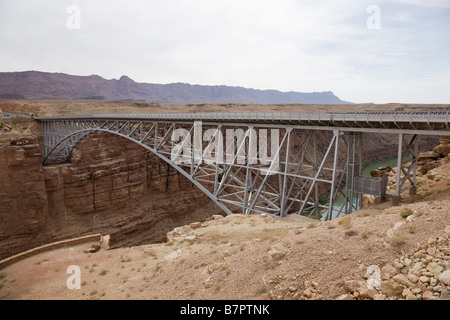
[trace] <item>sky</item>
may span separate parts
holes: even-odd
[[[108,79],[119,79],[123,74],[138,82],[167,84],[180,82],[193,84],[238,86],[257,89],[273,89],[283,91],[314,92],[332,91],[343,100],[358,103],[450,103],[450,0],[169,0],[45,0],[0,0],[0,72],[29,71],[57,72],[85,76],[95,74]]]

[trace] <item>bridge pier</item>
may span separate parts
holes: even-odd
[[[396,178],[396,189],[395,196],[401,199],[401,193],[409,189],[411,195],[416,194],[417,192],[416,180],[417,174],[417,162],[419,142],[419,137],[417,134],[413,135],[409,140],[406,135],[400,132],[399,136],[398,151],[398,158]],[[405,166],[405,161],[411,164],[408,167]],[[405,187],[405,182],[411,183]]]

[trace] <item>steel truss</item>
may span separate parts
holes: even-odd
[[[298,125],[226,122],[201,122],[189,120],[92,117],[41,118],[44,135],[43,148],[46,165],[70,162],[70,154],[80,141],[95,132],[105,132],[121,136],[142,146],[174,167],[206,194],[226,213],[261,214],[282,217],[295,213],[318,219],[330,220],[341,214],[347,214],[361,208],[362,195],[354,191],[353,184],[354,178],[361,175],[363,130],[343,130],[339,128],[303,127]],[[418,134],[407,140],[405,134],[399,134],[399,173],[397,179],[397,196],[407,189],[415,189],[415,182]],[[404,164],[404,148],[413,156],[412,164],[407,169]]]

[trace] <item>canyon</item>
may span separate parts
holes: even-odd
[[[142,148],[120,137],[102,133],[93,134],[79,144],[73,152],[69,163],[55,166],[42,166],[42,133],[38,124],[31,119],[1,119],[0,129],[0,259],[5,258],[43,244],[70,238],[97,233],[110,235],[110,246],[114,248],[164,241],[167,232],[178,226],[205,219],[221,212],[210,200],[174,169]],[[55,101],[5,101],[0,103],[0,109],[6,112],[42,115],[50,113],[54,115],[106,109],[134,112],[172,111],[184,108],[193,113],[198,107],[215,110],[222,106],[184,106],[136,104],[129,102],[103,102],[99,105],[96,101],[85,102]],[[388,157],[395,153],[397,146],[389,135],[367,135],[363,153],[366,160]],[[438,137],[421,139],[421,150],[428,150],[438,144]],[[280,106],[260,106],[264,110],[276,110]],[[221,108],[229,111],[229,104]],[[297,106],[300,111],[306,106]]]
[[[217,214],[221,211],[208,201],[206,196],[194,189],[192,184],[166,163],[149,154],[146,150],[119,137],[105,134],[94,134],[80,143],[73,153],[69,164],[45,167],[41,166],[43,161],[38,135],[17,135],[12,134],[0,136],[0,189],[0,259],[4,258],[46,243],[94,233],[110,234],[110,247],[115,247],[162,241],[168,230],[182,224],[204,219],[213,214]]]

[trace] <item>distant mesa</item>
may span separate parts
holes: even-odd
[[[340,99],[330,91],[306,93],[298,92],[283,92],[275,90],[259,90],[240,87],[192,85],[184,83],[158,84],[138,83],[124,74],[119,80],[107,80],[97,75],[85,76],[77,76],[59,73],[50,73],[35,71],[27,71],[25,72],[18,72],[0,73],[0,99],[4,100],[23,99],[57,99],[78,100],[82,99],[97,100],[129,101],[150,102],[164,104],[226,103],[263,104],[351,104]]]

